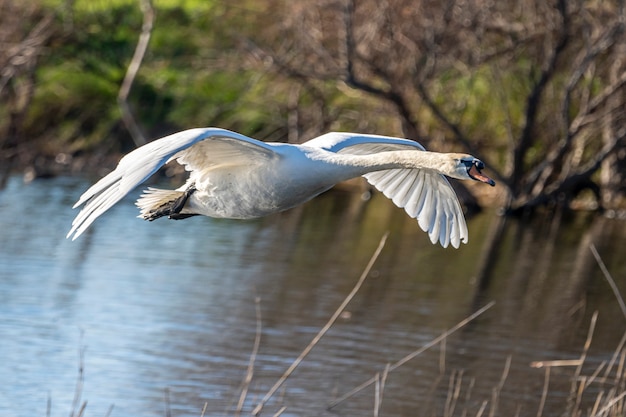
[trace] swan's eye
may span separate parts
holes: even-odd
[[[463,164],[464,167],[469,170],[474,164],[474,160],[462,159],[456,159],[456,160],[459,164]]]
[[[485,164],[481,161],[479,160],[475,160],[474,163],[475,167],[479,170],[481,170],[485,168]]]

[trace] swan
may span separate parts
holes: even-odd
[[[191,216],[202,215],[219,218],[244,219],[256,218],[298,206],[329,189],[339,182],[361,176],[417,221],[433,243],[459,248],[460,242],[468,243],[468,232],[463,213],[455,193],[444,175],[458,179],[479,181],[493,186],[496,182],[481,173],[484,163],[468,154],[427,152],[418,142],[400,138],[367,134],[331,132],[298,145],[262,142],[225,129],[210,127],[189,129],[153,141],[134,150],[122,158],[115,169],[92,186],[80,197],[73,208],[85,205],[73,221],[67,237],[75,240],[100,216],[169,161],[175,160],[190,172],[187,182],[175,191],[148,187],[136,202],[141,214],[137,217],[151,221],[164,216],[174,219],[183,219]]]

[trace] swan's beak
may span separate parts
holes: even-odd
[[[468,175],[473,179],[481,182],[486,183],[492,186],[495,186],[495,181],[492,179],[482,174],[481,171],[485,166],[483,162],[479,160],[474,160],[472,164],[468,167]]]

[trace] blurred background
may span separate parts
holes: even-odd
[[[386,230],[391,234],[374,271],[342,318],[275,399],[271,413],[286,405],[285,415],[362,415],[380,411],[381,415],[596,415],[605,408],[616,416],[622,411],[625,314],[619,299],[626,290],[626,6],[624,1],[348,0],[293,1],[57,0],[0,0],[0,358],[0,415],[77,415],[85,399],[87,415],[201,415],[234,415],[256,332],[255,298],[260,297],[262,335],[255,376],[242,412],[248,413],[347,295]],[[470,243],[457,250],[433,247],[415,222],[360,180],[343,185],[300,208],[256,221],[240,222],[210,219],[147,223],[135,218],[137,191],[96,222],[84,237],[71,244],[63,239],[75,214],[70,207],[90,184],[114,168],[121,155],[151,140],[182,129],[208,126],[228,128],[261,140],[299,143],[334,129],[415,138],[429,150],[467,152],[483,160],[497,187],[452,182],[468,214]],[[493,299],[497,304],[471,326],[388,376],[382,403],[375,405],[373,387],[327,412],[329,402],[435,337]],[[154,180],[175,188],[183,180],[172,166]],[[566,359],[573,363],[538,369],[530,366],[531,361]],[[597,320],[588,350],[584,347],[597,310]],[[74,400],[77,381],[82,395]]]

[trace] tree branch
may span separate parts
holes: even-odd
[[[122,113],[122,119],[130,133],[137,147],[143,145],[147,142],[145,137],[142,133],[133,115],[128,102],[128,97],[138,71],[142,62],[149,43],[155,18],[155,12],[150,0],[140,0],[140,4],[143,15],[143,19],[142,30],[134,53],[119,91],[117,100]]]
[[[571,147],[572,143],[585,126],[605,115],[591,117],[608,99],[626,83],[626,73],[605,88],[597,95],[583,105],[574,119],[570,119],[572,93],[584,74],[600,53],[604,52],[616,44],[616,37],[623,32],[623,23],[619,22],[611,26],[598,37],[591,47],[577,60],[578,64],[574,66],[565,90],[561,111],[565,132],[564,136],[554,148],[549,152],[544,160],[530,172],[526,176],[527,189],[532,190],[530,194],[536,194],[543,190],[558,161],[562,161]],[[616,108],[607,109],[609,113]]]
[[[403,133],[406,138],[415,140],[419,139],[419,133],[418,128],[412,117],[412,113],[403,95],[393,90],[391,86],[386,90],[374,86],[359,79],[356,74],[354,66],[357,54],[355,46],[353,21],[354,15],[354,0],[347,0],[344,12],[344,48],[343,52],[344,56],[344,83],[350,87],[376,96],[385,100],[393,104],[401,117]],[[392,78],[385,74],[384,79],[389,82]]]
[[[540,206],[555,199],[560,194],[570,192],[582,183],[587,181],[601,166],[604,159],[617,149],[619,144],[626,139],[626,128],[622,128],[618,134],[609,142],[599,150],[589,162],[576,172],[559,181],[557,181],[545,187],[542,192],[529,199],[520,201],[514,204],[511,211],[524,207],[527,208]]]
[[[525,117],[525,123],[518,144],[513,150],[513,167],[509,183],[512,185],[514,194],[520,193],[524,171],[524,160],[527,152],[534,142],[534,131],[536,118],[539,110],[541,99],[548,83],[554,75],[557,61],[569,42],[569,29],[570,21],[567,9],[567,0],[559,0],[557,6],[562,22],[560,29],[560,37],[531,92],[527,97]]]

